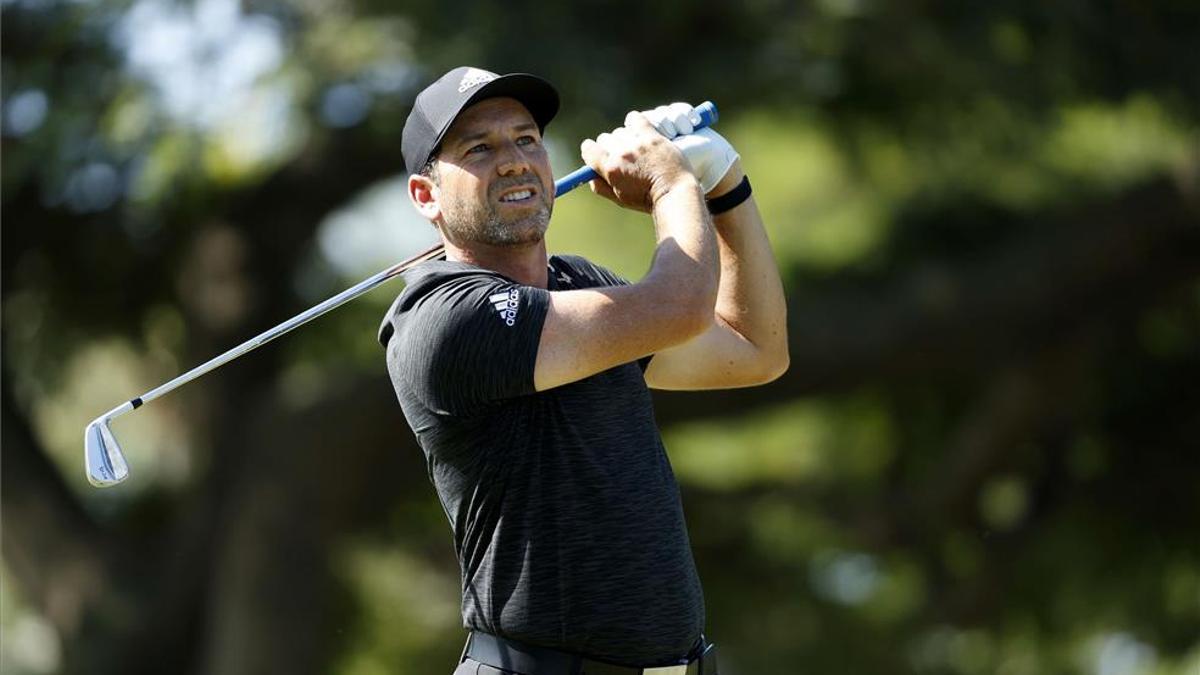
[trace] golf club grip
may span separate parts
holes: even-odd
[[[597,177],[595,172],[590,166],[584,166],[559,179],[555,183],[555,197],[560,196],[572,190],[580,185]],[[718,118],[718,111],[716,105],[711,101],[706,101],[693,108],[699,118],[699,123],[694,125],[694,130],[708,127],[717,122]]]

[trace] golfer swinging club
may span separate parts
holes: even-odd
[[[406,285],[379,330],[399,404],[427,459],[429,474],[449,520],[462,575],[462,615],[469,638],[455,675],[716,674],[715,654],[703,634],[705,614],[701,586],[692,556],[678,488],[654,419],[649,388],[692,390],[758,385],[779,377],[788,365],[783,291],[767,237],[736,153],[725,139],[707,128],[695,134],[684,103],[626,115],[624,126],[581,144],[582,159],[598,173],[591,189],[619,206],[651,213],[658,241],[648,274],[633,285],[580,256],[548,255],[544,238],[554,202],[552,171],[541,135],[560,107],[558,93],[548,82],[528,74],[498,74],[460,66],[419,93],[402,135],[411,204],[441,233],[448,259],[423,263],[405,273]]]

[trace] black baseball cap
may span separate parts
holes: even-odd
[[[461,66],[450,71],[419,93],[403,129],[401,150],[407,170],[414,173],[422,169],[441,142],[446,132],[464,109],[484,98],[511,97],[522,103],[528,110],[542,133],[559,109],[559,95],[549,82],[534,75],[519,73],[501,75],[475,67]]]

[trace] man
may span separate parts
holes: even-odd
[[[453,530],[461,570],[463,622],[471,634],[457,673],[542,675],[641,673],[648,668],[675,666],[659,673],[716,673],[711,651],[702,666],[704,602],[686,531],[679,492],[655,424],[648,388],[697,389],[748,386],[773,380],[787,368],[784,295],[766,235],[735,151],[716,133],[680,137],[688,157],[666,136],[693,131],[680,105],[627,116],[623,127],[582,144],[583,159],[599,173],[591,188],[621,206],[651,213],[658,241],[649,273],[632,285],[579,256],[548,256],[544,239],[553,206],[553,180],[541,134],[558,110],[558,95],[549,83],[528,74],[505,75],[465,67],[454,69],[420,93],[405,126],[402,146],[411,201],[444,238],[447,260],[422,264],[405,275],[407,285],[380,327],[389,369],[402,409],[427,458],[429,473]]]

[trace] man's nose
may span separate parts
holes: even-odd
[[[530,165],[528,159],[523,151],[514,143],[505,144],[498,170],[499,175],[519,175],[530,170]]]

